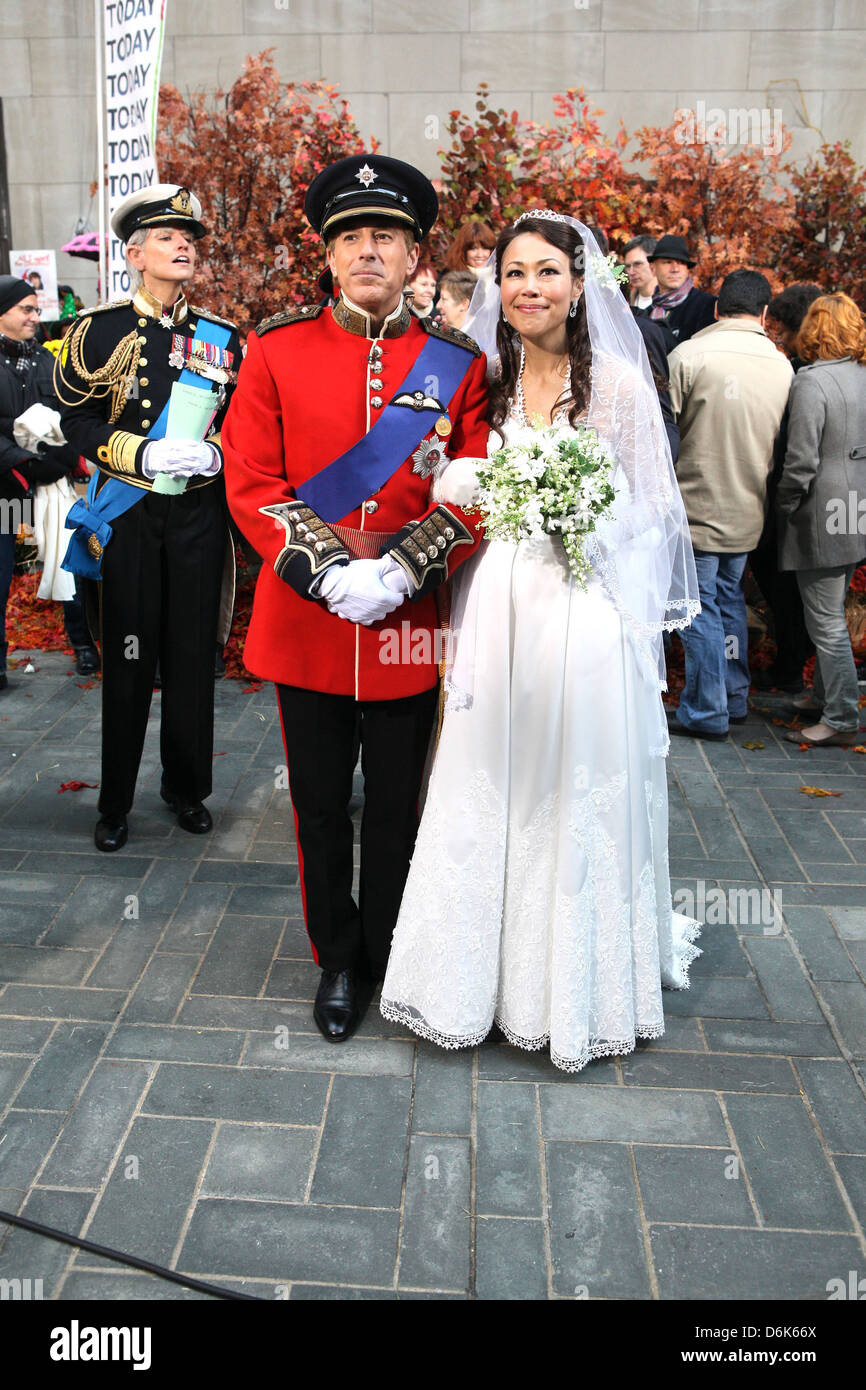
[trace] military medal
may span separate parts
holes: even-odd
[[[432,474],[435,478],[439,474],[447,461],[444,444],[439,438],[423,440],[419,447],[412,455],[413,461],[413,473],[419,474],[423,480],[427,478]]]
[[[447,417],[443,415],[436,422],[434,426],[436,434],[443,439],[447,439],[452,430],[452,426]]]
[[[172,349],[169,356],[169,363],[172,367],[190,370],[223,386],[235,378],[231,369],[234,357],[233,353],[214,344],[201,340],[187,337],[181,334],[174,334],[172,340]]]

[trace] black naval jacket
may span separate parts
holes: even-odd
[[[64,343],[54,380],[62,405],[62,426],[67,440],[103,473],[148,490],[153,486],[141,469],[150,426],[155,422],[184,366],[177,355],[175,338],[194,341],[199,318],[227,325],[232,329],[226,351],[231,354],[231,365],[216,370],[226,372],[227,379],[220,383],[222,399],[207,442],[220,447],[219,432],[236,381],[241,359],[241,348],[237,328],[207,311],[189,305],[182,294],[167,317],[162,317],[162,305],[141,285],[133,298],[83,311]],[[187,490],[209,485],[222,477],[222,472],[213,476],[188,478]],[[214,369],[201,362],[203,380]]]

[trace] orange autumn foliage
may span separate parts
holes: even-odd
[[[272,49],[246,59],[242,73],[227,91],[183,97],[175,86],[160,87],[158,160],[161,181],[179,183],[193,188],[202,201],[209,236],[201,243],[194,301],[233,321],[246,333],[264,318],[283,309],[316,301],[320,296],[314,281],[326,263],[321,244],[302,214],[306,188],[320,170],[345,155],[379,148],[375,138],[361,138],[346,102],[332,86],[319,82],[282,83],[271,58]]]
[[[520,119],[517,112],[489,106],[487,83],[478,88],[474,118],[453,109],[447,129],[452,138],[451,148],[439,151],[443,173],[438,183],[441,213],[433,235],[435,248],[441,255],[463,221],[473,218],[488,221],[497,231],[531,206],[544,207],[616,230],[628,229],[631,204],[622,153],[627,137],[622,124],[614,141],[605,136],[597,119],[604,111],[592,105],[581,87],[554,97],[554,119],[548,123]]]
[[[629,137],[621,122],[613,139],[603,131],[598,118],[604,114],[579,87],[555,96],[552,120],[536,121],[491,105],[487,84],[480,84],[472,115],[452,109],[446,129],[451,145],[439,151],[440,217],[430,236],[430,250],[439,264],[459,225],[470,219],[488,220],[497,231],[527,208],[545,206],[602,226],[615,249],[636,233],[684,235],[697,257],[696,281],[714,291],[728,271],[745,265],[764,271],[775,291],[799,278],[846,290],[863,305],[866,280],[866,175],[842,145],[825,145],[800,168],[786,161],[791,132],[779,128],[773,143],[724,146],[709,128],[692,144],[685,112],[674,113],[668,126],[644,126]],[[347,103],[332,86],[320,82],[282,83],[268,51],[246,58],[242,73],[226,92],[183,97],[174,86],[161,88],[158,156],[161,179],[190,184],[202,198],[211,235],[202,245],[195,299],[238,323],[245,332],[271,312],[320,299],[316,279],[325,262],[320,243],[303,217],[303,195],[318,170],[346,154],[379,150],[375,136],[361,137]],[[639,173],[624,157],[631,137],[633,158],[645,172]]]

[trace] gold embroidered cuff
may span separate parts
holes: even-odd
[[[324,521],[308,506],[297,498],[287,502],[266,506],[259,509],[262,514],[273,518],[276,525],[284,528],[285,544],[273,563],[275,573],[303,596],[310,597],[310,583],[334,563],[347,563],[351,557],[347,548]]]
[[[118,429],[110,435],[107,444],[99,446],[97,453],[98,460],[116,474],[136,475],[135,461],[138,450],[142,442],[142,436]]]
[[[422,521],[410,523],[395,536],[387,551],[403,569],[411,580],[416,597],[428,592],[447,577],[449,555],[458,545],[473,544],[474,536],[464,523],[441,504]]]

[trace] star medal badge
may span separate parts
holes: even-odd
[[[168,329],[172,329],[174,326],[173,318],[169,314],[165,314],[160,317],[158,321],[161,326]]]
[[[426,479],[432,475],[437,478],[447,461],[445,450],[445,444],[439,437],[432,439],[425,439],[412,455],[413,461],[413,473],[419,474],[422,479]]]
[[[355,175],[355,176],[366,190],[379,176],[374,171],[366,162]]]

